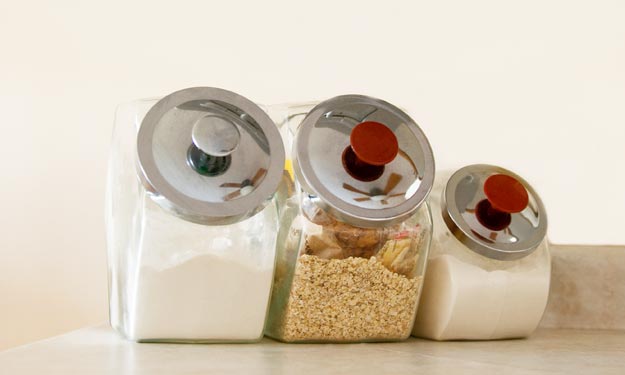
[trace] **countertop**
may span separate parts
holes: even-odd
[[[451,374],[527,374],[578,373],[625,374],[625,331],[540,329],[530,339],[483,342],[437,342],[415,339],[399,343],[367,344],[306,344],[283,344],[268,339],[256,344],[218,344],[200,345],[178,344],[138,344],[121,339],[108,325],[79,330],[31,344],[0,352],[0,374],[208,374],[311,374],[315,373],[350,374],[428,374],[432,373]]]

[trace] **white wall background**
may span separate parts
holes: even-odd
[[[220,1],[116,2],[0,0],[0,208],[0,349],[105,320],[107,304],[103,206],[107,154],[116,103],[161,95],[189,86],[206,85],[228,88],[261,103],[321,99],[344,93],[363,93],[383,98],[407,109],[430,137],[439,167],[450,168],[476,162],[496,163],[514,170],[531,181],[542,195],[550,214],[550,237],[560,243],[625,244],[625,171],[625,1],[520,1],[424,2],[366,1],[251,2]]]

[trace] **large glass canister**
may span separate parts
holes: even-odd
[[[292,162],[291,158],[293,154],[292,148],[296,132],[299,126],[308,113],[320,102],[316,101],[310,101],[308,102],[301,102],[281,104],[275,104],[262,106],[278,127],[284,142],[286,159],[285,169],[288,171],[293,179],[294,177]]]
[[[353,342],[402,340],[409,337],[417,308],[431,236],[431,220],[429,208],[424,202],[432,186],[434,177],[434,160],[430,146],[423,132],[411,118],[397,107],[378,99],[356,95],[346,95],[324,101],[313,108],[298,127],[294,140],[293,167],[296,177],[296,188],[287,201],[281,217],[280,237],[274,285],[266,334],[284,342]]]
[[[438,178],[430,199],[434,222],[434,235],[422,300],[413,332],[416,336],[438,340],[482,340],[526,337],[532,333],[540,322],[547,302],[550,279],[550,257],[546,238],[547,220],[545,209],[538,195],[526,181],[511,171],[493,165],[469,165],[452,174],[447,173]]]
[[[113,327],[127,338],[138,341],[210,342],[229,341],[253,341],[262,338],[272,283],[278,223],[278,207],[275,194],[283,180],[284,149],[278,129],[265,112],[244,97],[225,90],[201,87],[182,90],[158,100],[143,100],[120,106],[117,112],[109,169],[106,203],[106,215],[109,267],[110,322]]]

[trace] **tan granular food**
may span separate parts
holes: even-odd
[[[282,339],[286,341],[315,341],[319,340],[352,341],[403,339],[409,336],[413,321],[417,302],[417,293],[421,278],[410,279],[389,270],[375,258],[322,259],[316,256],[302,255],[298,261],[284,317],[282,331]]]

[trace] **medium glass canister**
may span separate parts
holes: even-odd
[[[109,169],[106,202],[106,218],[109,266],[110,321],[112,326],[128,339],[143,342],[237,342],[256,341],[262,337],[271,289],[275,260],[276,235],[279,227],[276,191],[283,190],[284,149],[278,130],[267,114],[252,102],[237,94],[216,88],[200,87],[178,91],[159,100],[143,100],[120,106],[117,112]]]
[[[434,175],[434,160],[430,146],[423,132],[411,118],[397,107],[378,99],[357,95],[346,95],[327,100],[314,107],[297,127],[293,145],[293,167],[296,178],[294,193],[289,197],[282,211],[276,269],[266,335],[285,342],[352,342],[393,341],[406,339],[410,334],[418,304],[432,230],[430,212],[425,200],[432,186]]]
[[[438,178],[430,198],[434,222],[434,235],[422,299],[413,332],[415,336],[438,340],[483,340],[527,337],[539,324],[547,303],[550,279],[550,257],[546,235],[547,218],[544,206],[534,189],[524,179],[510,171],[493,165],[469,165],[452,174],[446,173]]]

